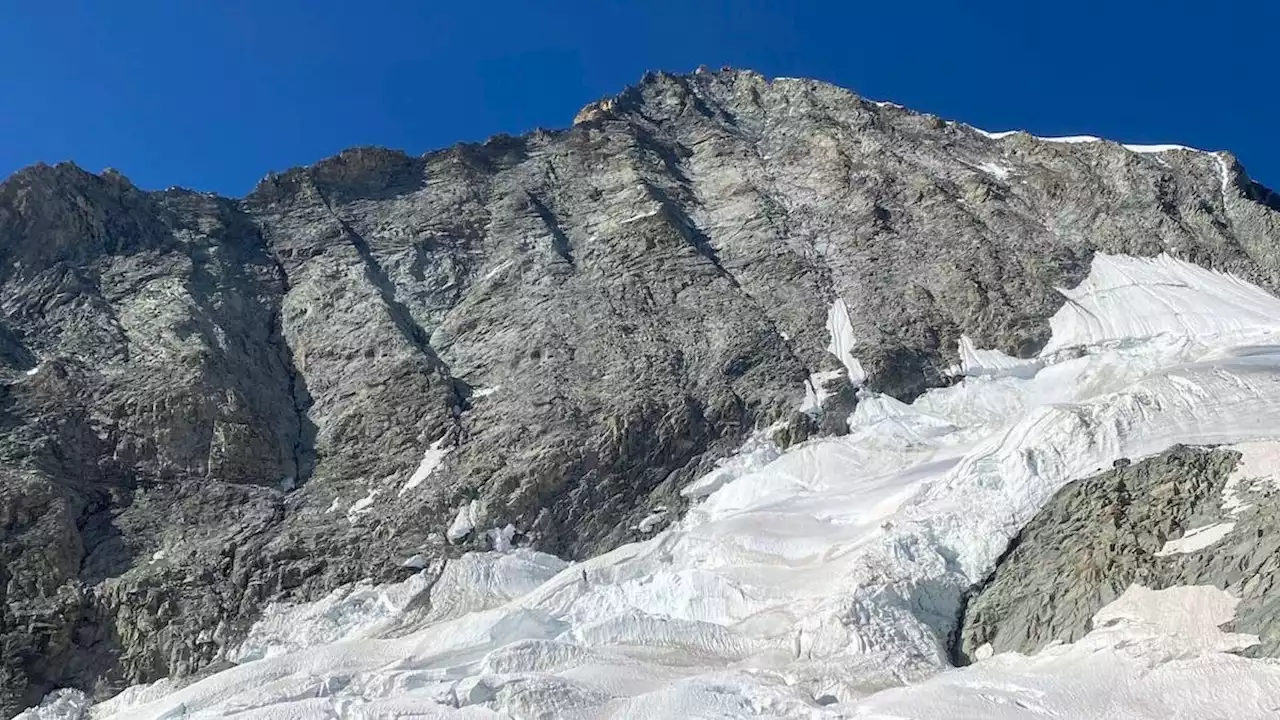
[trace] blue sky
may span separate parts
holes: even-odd
[[[675,0],[616,1],[272,0],[0,0],[0,177],[36,161],[72,160],[93,171],[114,166],[146,189],[179,185],[240,196],[268,171],[307,164],[356,144],[378,144],[418,152],[498,133],[568,125],[580,106],[636,82],[647,68],[689,72],[700,64],[753,68],[767,75],[812,77],[992,130],[1023,128],[1042,135],[1093,134],[1130,142],[1171,142],[1236,152],[1255,179],[1280,186],[1280,71],[1274,48],[1280,29],[1280,4],[1266,0],[1080,2],[921,0],[818,2]]]

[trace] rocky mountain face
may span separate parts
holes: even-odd
[[[1280,656],[1280,599],[1274,589],[1280,578],[1280,538],[1275,531],[1280,498],[1269,483],[1249,483],[1247,477],[1231,481],[1241,456],[1232,450],[1176,446],[1161,454],[1066,486],[1023,530],[986,583],[969,599],[954,647],[961,663],[991,652],[1017,651],[1029,655],[1054,642],[1074,642],[1089,632],[1093,615],[1135,583],[1154,589],[1204,584],[1226,590],[1241,601],[1233,624],[1235,631],[1258,636],[1260,643],[1248,649],[1248,655]],[[1228,542],[1193,542],[1198,535],[1221,528],[1234,533]]]
[[[309,599],[361,578],[389,579],[462,551],[512,541],[579,558],[643,536],[640,521],[660,509],[677,518],[683,486],[756,431],[772,427],[782,444],[840,430],[853,401],[849,374],[829,350],[829,308],[844,301],[865,385],[905,400],[948,381],[960,336],[1025,358],[1043,346],[1064,287],[1083,278],[1093,252],[1172,255],[1280,287],[1280,198],[1250,180],[1232,156],[1184,150],[1138,151],[1108,142],[1049,142],[1019,132],[995,136],[820,83],[729,71],[651,75],[619,96],[585,107],[571,129],[500,138],[417,156],[365,147],[266,179],[243,200],[181,190],[145,193],[114,172],[95,176],[70,165],[29,167],[0,184],[0,708],[11,713],[61,685],[105,694],[124,685],[216,669],[268,601]],[[814,375],[828,382],[826,410],[799,411]]]

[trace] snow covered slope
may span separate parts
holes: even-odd
[[[1044,717],[1270,717],[1280,705],[1280,671],[1274,663],[1226,654],[1250,641],[1215,629],[1230,618],[1233,602],[1214,589],[1180,589],[1152,594],[1137,588],[1101,614],[1116,621],[1079,642],[1030,657],[1000,655],[963,670],[947,670],[946,640],[966,589],[990,570],[1012,537],[1059,487],[1123,458],[1154,454],[1175,443],[1221,443],[1280,437],[1280,300],[1235,279],[1167,257],[1146,259],[1098,255],[1092,273],[1053,320],[1054,337],[1037,362],[1020,362],[969,346],[963,349],[960,384],[928,392],[910,405],[865,391],[845,437],[811,442],[779,455],[758,443],[692,496],[707,495],[683,520],[652,538],[571,566],[529,550],[475,554],[394,587],[330,597],[323,607],[278,609],[254,630],[244,663],[182,689],[141,690],[96,708],[93,718],[149,718],[512,717],[893,717]],[[73,698],[63,697],[35,717],[67,717]],[[1187,612],[1170,620],[1171,605]]]

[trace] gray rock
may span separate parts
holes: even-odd
[[[986,643],[995,652],[1015,651],[1030,654],[1054,642],[1073,642],[1091,630],[1091,616],[1135,583],[1155,589],[1186,585],[1214,585],[1241,599],[1233,630],[1258,635],[1261,641],[1250,654],[1280,656],[1280,603],[1272,589],[1280,578],[1280,533],[1275,532],[1280,514],[1280,494],[1265,483],[1241,486],[1238,493],[1251,506],[1235,516],[1222,509],[1223,487],[1240,457],[1232,450],[1176,446],[1162,454],[1069,484],[1058,493],[1015,539],[989,579],[968,600],[953,648],[956,661],[967,662]],[[1180,539],[1189,531],[1221,522],[1236,523],[1226,537],[1201,549],[1183,553],[1162,554],[1166,541]]]
[[[95,176],[68,165],[30,167],[0,185],[0,710],[12,711],[63,685],[103,694],[129,683],[192,675],[223,661],[266,601],[312,599],[347,581],[397,578],[404,558],[440,559],[485,544],[488,529],[513,524],[522,542],[578,558],[639,538],[641,521],[659,506],[676,517],[685,505],[678,489],[758,430],[783,420],[782,444],[837,431],[856,398],[847,383],[836,387],[825,416],[798,415],[809,374],[841,368],[827,352],[827,310],[836,297],[847,303],[869,385],[906,400],[947,380],[959,334],[1023,357],[1041,347],[1062,297],[1053,289],[1081,279],[1094,252],[1169,253],[1276,288],[1279,277],[1280,203],[1226,154],[1137,154],[1111,143],[1053,144],[1020,133],[996,140],[963,125],[867,101],[834,86],[728,70],[684,76],[649,74],[638,86],[583,110],[573,128],[454,147],[419,157],[366,147],[268,178],[240,201],[186,191],[142,192],[116,172]],[[463,507],[477,528],[455,547],[445,533]]]

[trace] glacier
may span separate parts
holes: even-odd
[[[685,492],[697,502],[683,518],[648,539],[575,564],[524,548],[466,555],[389,586],[357,586],[308,605],[271,608],[233,658],[240,663],[182,688],[167,682],[134,689],[87,710],[94,720],[393,718],[594,718],[749,717],[812,718],[1273,717],[1280,706],[1280,663],[1233,654],[1257,639],[1220,630],[1234,609],[1234,599],[1215,588],[1174,588],[1157,592],[1136,586],[1097,615],[1094,631],[1076,643],[1048,648],[1033,656],[1000,653],[961,670],[948,666],[947,640],[967,589],[989,572],[1015,533],[1066,483],[1110,467],[1114,460],[1155,454],[1174,444],[1260,443],[1280,437],[1280,299],[1239,279],[1166,256],[1145,259],[1101,254],[1051,323],[1052,338],[1036,359],[1020,360],[962,341],[957,384],[929,391],[909,404],[861,388],[847,436],[810,441],[783,452],[759,437]],[[61,690],[20,718],[52,720],[79,718],[87,702]],[[832,351],[851,373],[851,338],[833,304]],[[1246,454],[1251,476],[1277,475],[1280,452]]]

